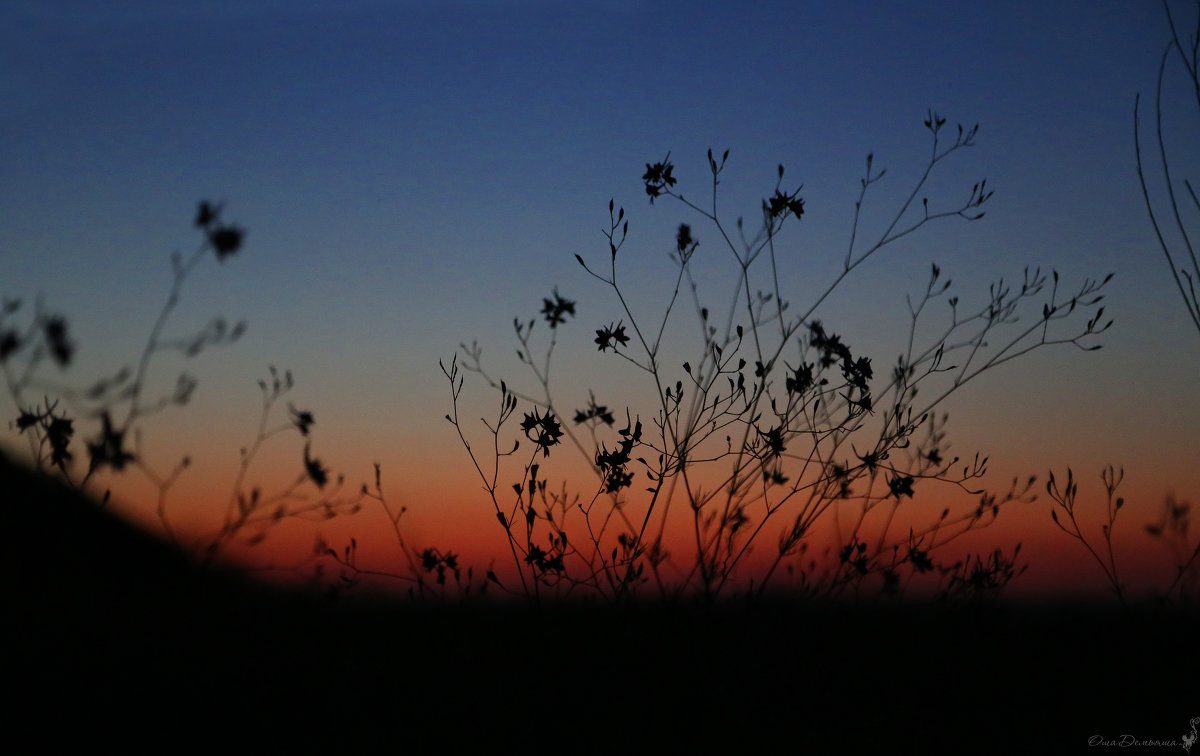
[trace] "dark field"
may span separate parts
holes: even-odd
[[[1149,607],[1125,612],[1115,605],[873,606],[786,602],[682,606],[544,606],[392,604],[360,598],[328,599],[267,589],[233,576],[201,570],[167,547],[105,515],[93,505],[4,463],[0,471],[4,542],[4,741],[32,751],[177,751],[543,753],[1105,753],[1119,746],[1088,746],[1089,738],[1177,741],[1175,746],[1126,746],[1122,752],[1176,753],[1200,708],[1200,625],[1195,617]]]

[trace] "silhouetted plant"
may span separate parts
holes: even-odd
[[[165,333],[189,276],[203,261],[213,258],[222,263],[240,252],[247,234],[241,226],[222,220],[223,206],[206,201],[200,203],[193,222],[202,239],[191,255],[171,254],[172,281],[169,293],[134,364],[80,389],[41,377],[41,368],[48,360],[61,372],[69,367],[76,350],[65,316],[46,310],[39,296],[25,325],[17,321],[23,311],[20,300],[5,300],[0,308],[0,365],[8,392],[18,411],[14,430],[28,438],[33,466],[40,471],[56,470],[67,482],[83,490],[98,472],[137,469],[157,488],[156,514],[169,540],[178,543],[182,540],[171,524],[168,509],[168,492],[192,462],[186,455],[165,475],[152,466],[143,448],[141,421],[168,408],[187,404],[198,383],[186,370],[179,373],[172,392],[153,398],[148,397],[152,360],[162,353],[176,352],[189,360],[210,347],[235,343],[245,331],[245,323],[215,318],[199,329],[173,338]],[[241,451],[241,462],[221,525],[196,545],[205,559],[215,558],[235,537],[244,536],[250,545],[261,541],[270,526],[288,517],[324,519],[360,508],[357,499],[339,496],[344,481],[340,475],[331,483],[328,470],[311,452],[311,441],[305,444],[297,478],[279,491],[266,495],[257,485],[246,491],[248,469],[266,440],[293,431],[307,439],[314,422],[313,413],[289,405],[290,421],[269,428],[272,410],[294,384],[290,370],[281,374],[271,366],[270,381],[259,380],[263,403],[256,439]],[[72,449],[78,422],[96,426],[93,437],[85,437],[86,466],[82,474],[76,468],[78,452]],[[308,485],[317,489],[316,497],[301,490]]]
[[[1174,496],[1169,495],[1164,498],[1162,511],[1158,521],[1145,526],[1146,531],[1154,538],[1162,541],[1171,554],[1175,568],[1175,576],[1160,597],[1166,602],[1184,604],[1200,602],[1200,537],[1193,540],[1189,533],[1191,504],[1179,501]]]
[[[1127,585],[1120,580],[1113,542],[1118,513],[1125,505],[1125,499],[1115,494],[1124,477],[1124,470],[1108,464],[1100,474],[1106,494],[1105,516],[1100,526],[1100,539],[1090,538],[1079,523],[1078,484],[1069,467],[1065,484],[1060,488],[1052,471],[1046,489],[1055,505],[1051,512],[1052,519],[1058,527],[1081,544],[1103,571],[1110,590],[1124,606],[1128,601]],[[1200,598],[1200,538],[1193,542],[1188,532],[1190,521],[1190,503],[1177,501],[1173,495],[1165,497],[1159,520],[1143,526],[1149,535],[1162,542],[1172,559],[1174,575],[1169,583],[1155,594],[1155,598],[1164,605],[1193,606]]]
[[[1147,183],[1149,166],[1143,160],[1140,127],[1140,93],[1135,100],[1134,117],[1134,135],[1138,177],[1148,213],[1159,244],[1193,325],[1200,333],[1200,264],[1195,246],[1200,243],[1195,224],[1200,208],[1200,200],[1190,179],[1183,176],[1181,183],[1186,196],[1179,194],[1178,177],[1172,175],[1173,167],[1163,129],[1163,96],[1169,62],[1178,60],[1200,113],[1200,75],[1198,67],[1200,48],[1200,3],[1193,3],[1195,12],[1194,27],[1190,40],[1181,37],[1180,30],[1183,20],[1172,13],[1170,1],[1163,0],[1163,6],[1172,36],[1161,56],[1154,97],[1154,145],[1157,149],[1157,168],[1160,172],[1161,190],[1166,192],[1166,200],[1153,198]],[[1194,135],[1189,134],[1185,138],[1194,141]]]
[[[373,489],[363,484],[361,491],[363,497],[376,501],[387,517],[397,545],[408,567],[408,573],[359,566],[357,539],[353,538],[340,552],[330,546],[323,537],[318,536],[315,548],[315,556],[329,558],[339,569],[337,580],[330,588],[336,593],[359,584],[363,578],[382,578],[410,583],[408,594],[410,598],[437,596],[469,597],[473,594],[486,595],[489,580],[475,581],[474,568],[467,566],[465,572],[456,553],[429,547],[419,550],[409,545],[400,527],[400,523],[408,508],[403,506],[396,508],[389,504],[383,491],[381,465],[376,463]]]
[[[209,558],[215,557],[236,537],[250,531],[246,542],[250,545],[261,543],[270,527],[286,518],[324,521],[342,514],[354,514],[362,509],[361,496],[343,495],[345,476],[339,473],[331,483],[329,471],[319,459],[312,456],[310,434],[316,419],[311,411],[298,409],[291,402],[287,405],[288,419],[271,426],[272,415],[281,400],[295,385],[291,371],[280,372],[273,366],[268,366],[269,380],[258,379],[261,396],[261,409],[255,437],[250,445],[239,450],[240,462],[221,526],[204,547]],[[297,433],[306,439],[302,452],[302,463],[294,478],[277,491],[266,493],[258,485],[246,490],[248,473],[253,462],[265,443],[276,436]],[[169,485],[160,485],[160,501],[164,500]],[[160,504],[160,517],[165,521],[165,512]]]
[[[1106,520],[1101,526],[1103,553],[1099,551],[1097,545],[1083,533],[1076,516],[1078,486],[1069,467],[1066,482],[1060,490],[1052,470],[1046,485],[1047,492],[1056,505],[1051,511],[1051,518],[1059,528],[1078,541],[1101,567],[1112,591],[1121,603],[1125,603],[1124,586],[1118,576],[1116,560],[1112,545],[1113,531],[1118,513],[1124,505],[1124,498],[1115,494],[1124,477],[1124,470],[1107,465],[1100,475],[1107,493]],[[1059,517],[1060,510],[1064,513],[1064,518]]]
[[[1157,149],[1157,168],[1160,172],[1160,191],[1165,192],[1165,202],[1151,193],[1150,165],[1143,159],[1141,126],[1140,93],[1134,101],[1134,136],[1137,173],[1142,194],[1156,237],[1193,325],[1200,331],[1200,300],[1196,286],[1200,281],[1200,268],[1195,247],[1197,235],[1194,225],[1200,204],[1190,178],[1184,177],[1181,182],[1186,197],[1180,193],[1164,134],[1163,95],[1170,61],[1178,60],[1185,76],[1185,82],[1200,109],[1200,77],[1197,64],[1200,41],[1200,2],[1195,2],[1195,29],[1190,40],[1181,37],[1182,19],[1173,12],[1170,0],[1163,0],[1163,8],[1170,31],[1170,38],[1160,59],[1154,98],[1154,145]],[[1078,540],[1102,567],[1112,590],[1124,604],[1125,598],[1118,576],[1112,541],[1116,512],[1122,504],[1121,498],[1113,499],[1113,493],[1123,474],[1115,474],[1110,464],[1102,474],[1108,496],[1107,520],[1101,527],[1106,550],[1104,555],[1083,535],[1075,516],[1076,485],[1069,470],[1066,487],[1049,492],[1067,517],[1066,525],[1057,518],[1057,509],[1051,513],[1059,527]],[[1168,496],[1160,523],[1146,525],[1147,532],[1166,543],[1176,562],[1176,576],[1162,595],[1163,601],[1186,603],[1199,597],[1195,593],[1198,545],[1188,551],[1186,533],[1188,504],[1179,505]]]
[[[236,342],[246,328],[243,321],[230,326],[224,318],[216,318],[191,335],[168,339],[162,334],[181,296],[184,283],[197,265],[211,253],[220,261],[239,252],[246,232],[241,227],[221,221],[221,206],[202,201],[193,223],[203,236],[202,242],[186,259],[174,252],[171,257],[173,278],[171,289],[134,367],[123,367],[113,376],[101,378],[82,390],[39,379],[36,372],[47,358],[61,370],[67,368],[75,351],[64,316],[46,312],[39,297],[31,318],[24,330],[13,322],[21,307],[21,300],[6,300],[0,314],[0,359],[9,393],[24,418],[37,414],[36,406],[26,398],[33,391],[53,393],[59,398],[44,400],[42,406],[47,414],[64,400],[82,418],[100,421],[102,427],[96,439],[87,443],[89,462],[87,471],[77,483],[82,487],[93,474],[106,467],[121,471],[129,464],[144,465],[138,453],[128,447],[140,420],[170,407],[187,404],[195,387],[195,379],[186,372],[180,372],[173,392],[150,401],[144,397],[151,360],[159,352],[178,351],[191,358],[208,347]],[[46,459],[45,447],[56,448],[49,425],[18,422],[18,432],[34,431],[29,436],[35,467],[42,470],[48,461],[70,479],[65,463],[74,457],[59,452]],[[72,428],[59,426],[58,431],[66,434],[65,445],[69,445]]]
[[[1010,555],[1006,555],[1002,549],[996,549],[986,559],[981,555],[969,555],[949,568],[950,578],[946,587],[939,595],[940,600],[977,602],[992,600],[998,597],[1008,583],[1026,570],[1028,565],[1019,564],[1020,545],[1018,542]]]
[[[654,408],[611,410],[589,390],[586,408],[569,410],[550,388],[551,360],[559,337],[576,313],[576,303],[554,292],[541,309],[550,331],[545,347],[534,346],[537,319],[514,321],[518,359],[537,384],[534,392],[519,392],[484,366],[477,342],[441,366],[451,388],[450,421],[472,461],[506,537],[524,596],[585,591],[621,599],[651,582],[663,596],[765,591],[783,565],[793,589],[824,596],[859,590],[867,578],[880,580],[874,590],[899,591],[901,574],[948,576],[946,594],[995,591],[1020,572],[1014,557],[941,565],[932,556],[948,543],[993,521],[1004,504],[1031,500],[1032,477],[997,497],[972,486],[986,472],[987,458],[949,458],[938,404],[981,373],[1043,346],[1066,344],[1090,351],[1084,340],[1109,328],[1099,303],[1111,275],[1063,294],[1058,274],[1026,269],[1019,284],[997,281],[982,306],[962,307],[935,263],[920,297],[909,299],[909,338],[893,368],[883,374],[814,315],[843,280],[884,248],[937,220],[979,220],[992,193],[981,180],[963,200],[940,209],[921,193],[936,165],[974,143],[977,126],[946,137],[945,119],[932,112],[924,122],[933,142],[926,166],[875,242],[862,243],[860,219],[868,189],[885,176],[868,155],[842,266],[825,289],[797,315],[781,289],[779,234],[806,213],[800,187],[784,188],[782,165],[772,192],[761,204],[761,226],[749,237],[741,217],[729,228],[718,209],[718,185],[728,157],[708,154],[712,198],[701,205],[682,195],[670,156],[647,167],[642,179],[651,202],[668,197],[698,216],[715,232],[716,246],[731,266],[728,279],[704,282],[692,264],[702,242],[690,224],[679,224],[669,255],[677,268],[661,321],[648,323],[631,309],[617,264],[630,227],[625,211],[610,200],[606,262],[574,257],[590,276],[612,292],[620,315],[593,331],[599,353],[611,353],[653,388]],[[899,509],[935,480],[980,498],[976,504],[893,534]],[[464,371],[477,374],[500,395],[499,409],[485,426],[488,451],[476,451],[459,415]],[[542,467],[564,442],[586,458],[597,479],[591,494],[550,486]],[[691,300],[700,336],[693,359],[675,363],[668,325],[679,310],[681,292]],[[694,554],[678,560],[667,551],[671,506],[688,507]],[[838,547],[822,565],[808,553],[823,524],[832,527]],[[765,568],[743,575],[751,550],[767,541],[770,523],[779,525]],[[732,285],[725,311],[713,310],[701,290],[710,283]],[[928,342],[918,336],[936,301],[946,302],[942,324]],[[522,449],[519,431],[534,447],[516,460],[511,486],[501,486],[502,468]],[[508,427],[522,401],[531,407],[517,429]],[[1082,318],[1087,321],[1062,334],[1059,321]]]

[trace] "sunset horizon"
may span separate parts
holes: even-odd
[[[162,725],[192,732],[224,695],[245,709],[273,695],[272,713],[296,717],[283,701],[320,685],[328,721],[288,720],[336,752],[378,749],[390,710],[432,742],[470,742],[465,715],[526,746],[539,725],[579,752],[614,752],[620,726],[647,727],[668,752],[811,747],[823,753],[888,745],[856,724],[867,713],[929,752],[1009,752],[1021,745],[1190,750],[1196,739],[1196,611],[1199,601],[1200,266],[1198,0],[886,4],[479,0],[51,3],[21,0],[0,8],[0,416],[0,497],[5,498],[12,639],[2,660],[29,689],[105,702],[95,719],[109,722],[125,682]],[[188,706],[159,708],[192,679]],[[340,706],[342,674],[361,708]],[[683,735],[672,724],[670,705],[688,713]]]

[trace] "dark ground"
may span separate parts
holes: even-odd
[[[621,753],[1107,753],[1118,746],[1088,746],[1089,738],[1179,741],[1200,710],[1200,620],[1150,607],[1129,612],[1112,605],[941,607],[918,604],[902,608],[776,602],[751,606],[411,606],[356,599],[333,601],[267,589],[232,576],[198,569],[179,554],[72,495],[0,460],[0,523],[4,594],[0,678],[8,702],[0,706],[0,746],[5,752],[101,750],[166,753],[213,750],[284,752]],[[1184,753],[1175,747],[1120,747],[1123,753]]]

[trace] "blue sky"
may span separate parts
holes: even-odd
[[[699,221],[671,203],[648,206],[639,179],[645,163],[671,153],[684,192],[705,193],[705,149],[732,151],[720,195],[729,215],[753,215],[783,163],[789,180],[803,184],[808,213],[795,235],[797,288],[827,279],[845,246],[866,152],[890,173],[867,202],[865,227],[878,229],[920,171],[930,143],[921,123],[930,107],[954,122],[982,124],[977,146],[954,157],[930,188],[930,196],[954,203],[982,176],[996,192],[984,221],[942,224],[893,249],[828,303],[824,316],[888,365],[906,294],[921,288],[930,261],[939,262],[967,300],[1028,264],[1059,268],[1069,283],[1115,271],[1108,311],[1117,321],[1098,355],[1058,349],[988,376],[948,406],[963,446],[984,445],[1005,477],[1067,466],[1096,471],[1106,461],[1123,462],[1147,496],[1200,484],[1184,443],[1200,415],[1195,383],[1200,353],[1146,219],[1134,171],[1132,117],[1134,95],[1151,91],[1168,27],[1156,2],[676,3],[678,2],[190,2],[8,2],[0,10],[0,283],[7,297],[44,293],[49,306],[70,316],[81,347],[80,372],[130,361],[169,286],[168,253],[196,242],[188,226],[198,198],[223,199],[229,217],[250,229],[243,254],[199,270],[179,313],[180,331],[215,314],[249,320],[245,341],[190,368],[202,379],[198,404],[176,420],[217,437],[256,401],[254,383],[269,362],[293,368],[347,469],[381,457],[399,470],[415,447],[460,454],[440,421],[447,400],[436,362],[475,336],[511,371],[511,318],[532,316],[553,285],[580,302],[579,351],[567,354],[564,381],[591,376],[590,330],[616,317],[612,301],[573,261],[606,253],[601,229],[610,197],[631,214],[630,278],[635,300],[658,302],[675,224]],[[1181,111],[1174,136],[1181,165],[1198,166],[1197,116]]]

